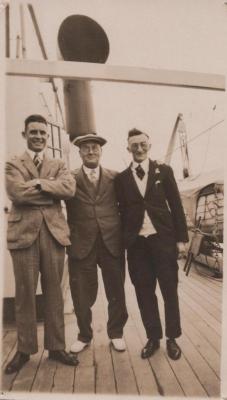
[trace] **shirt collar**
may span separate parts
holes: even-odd
[[[44,161],[43,160],[44,156],[44,151],[42,151],[38,152],[38,153],[31,150],[27,148],[26,151],[30,156],[32,159],[33,160],[35,155],[37,154],[39,156],[40,160]]]
[[[84,165],[82,167],[86,175],[90,175],[91,171],[95,171],[97,176],[98,178],[99,176],[100,170],[100,166],[98,166],[95,168],[89,168]]]
[[[131,167],[133,171],[137,168],[138,165],[140,165],[143,169],[145,173],[148,173],[149,169],[149,158],[146,158],[143,162],[139,163],[138,163],[134,161],[132,163]]]

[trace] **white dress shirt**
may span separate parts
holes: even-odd
[[[87,176],[90,181],[93,182],[94,182],[94,180],[98,181],[100,176],[100,167],[98,166],[95,168],[89,168],[84,165],[83,166],[83,170]],[[95,176],[95,180],[94,178]]]
[[[147,185],[149,168],[149,159],[145,159],[144,161],[140,163],[140,165],[144,171],[146,173],[145,174],[142,180],[137,176],[136,169],[139,164],[134,161],[133,162],[131,167],[133,174],[133,176],[135,180],[139,190],[142,196],[144,197],[145,195]],[[157,233],[152,223],[146,210],[145,210],[143,223],[141,228],[139,232],[139,236],[142,236],[147,237],[150,235]]]
[[[35,155],[39,155],[38,156],[41,161],[43,161],[44,153],[44,151],[36,152],[33,151],[27,148],[26,151],[28,153],[32,159],[33,160],[34,160]]]

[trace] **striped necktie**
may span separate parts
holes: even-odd
[[[33,159],[34,164],[36,167],[39,172],[42,164],[42,162],[41,158],[40,158],[38,153],[36,153]]]

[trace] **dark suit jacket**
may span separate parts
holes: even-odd
[[[114,180],[117,172],[101,168],[99,185],[95,193],[89,180],[81,167],[81,169],[74,171],[74,176],[76,180],[77,188],[75,196],[66,202],[68,224],[70,228],[70,237],[72,245],[68,248],[68,254],[79,259],[83,259],[88,255],[94,244],[99,231],[107,248],[113,256],[119,256],[122,248],[122,241],[120,217],[115,193]]]
[[[150,160],[147,186],[145,196],[141,195],[130,167],[125,170],[116,177],[115,184],[122,219],[125,247],[127,248],[133,244],[142,226],[145,210],[147,210],[149,216],[158,234],[166,240],[174,240],[178,242],[188,242],[188,235],[185,217],[177,185],[171,167],[164,164],[158,165],[157,163]]]
[[[7,235],[8,249],[17,249],[29,247],[37,237],[43,220],[45,221],[49,230],[53,236],[61,245],[65,246],[70,244],[69,235],[69,229],[65,218],[62,212],[61,204],[60,200],[69,198],[73,196],[75,192],[75,181],[62,160],[56,159],[50,159],[44,155],[40,176],[29,154],[26,152],[21,156],[16,156],[6,163],[6,189],[9,197],[12,202],[12,207],[8,217],[8,228]],[[40,179],[42,191],[33,188],[36,179]]]

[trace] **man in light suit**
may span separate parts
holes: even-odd
[[[135,289],[142,320],[145,328],[148,340],[145,346],[142,350],[141,357],[146,358],[151,357],[159,347],[162,336],[162,331],[157,300],[155,292],[157,280],[164,300],[165,314],[165,332],[167,339],[167,351],[170,358],[175,360],[181,357],[181,350],[175,339],[181,335],[180,317],[177,291],[178,275],[177,255],[182,255],[185,251],[184,242],[188,242],[188,236],[185,218],[178,189],[171,167],[149,160],[148,155],[151,146],[149,136],[137,129],[132,129],[128,135],[128,150],[132,155],[133,161],[130,166],[116,177],[116,187],[122,220],[125,246],[127,250],[129,273]]]
[[[66,202],[68,221],[70,232],[71,245],[68,250],[69,258],[69,272],[71,292],[79,329],[78,339],[71,347],[71,352],[77,353],[83,350],[91,341],[93,334],[91,326],[92,315],[91,308],[96,299],[98,286],[97,273],[97,263],[101,269],[108,305],[108,315],[107,332],[114,350],[125,351],[125,344],[123,338],[123,328],[128,317],[125,303],[124,286],[124,255],[122,243],[120,217],[114,189],[114,180],[116,172],[102,168],[99,164],[102,151],[102,146],[106,143],[105,139],[95,134],[88,134],[76,138],[73,143],[80,148],[80,153],[83,163],[82,167],[74,172],[77,188],[75,196]]]
[[[15,303],[15,309],[18,338],[18,345],[16,354],[6,367],[5,373],[9,374],[19,371],[25,363],[29,360],[30,356],[38,351],[36,318],[36,309],[35,298],[39,272],[41,276],[41,283],[44,300],[44,346],[49,352],[49,358],[70,365],[77,365],[78,360],[65,350],[63,302],[61,287],[61,282],[64,265],[65,247],[70,244],[68,227],[61,209],[61,199],[65,200],[73,196],[75,192],[75,182],[62,160],[50,159],[44,153],[48,137],[46,120],[40,115],[31,115],[25,121],[25,130],[22,134],[27,143],[27,148],[23,155],[13,157],[6,165],[6,187],[9,198],[12,202],[12,206],[8,219],[7,243],[12,257],[14,270],[16,288]]]

